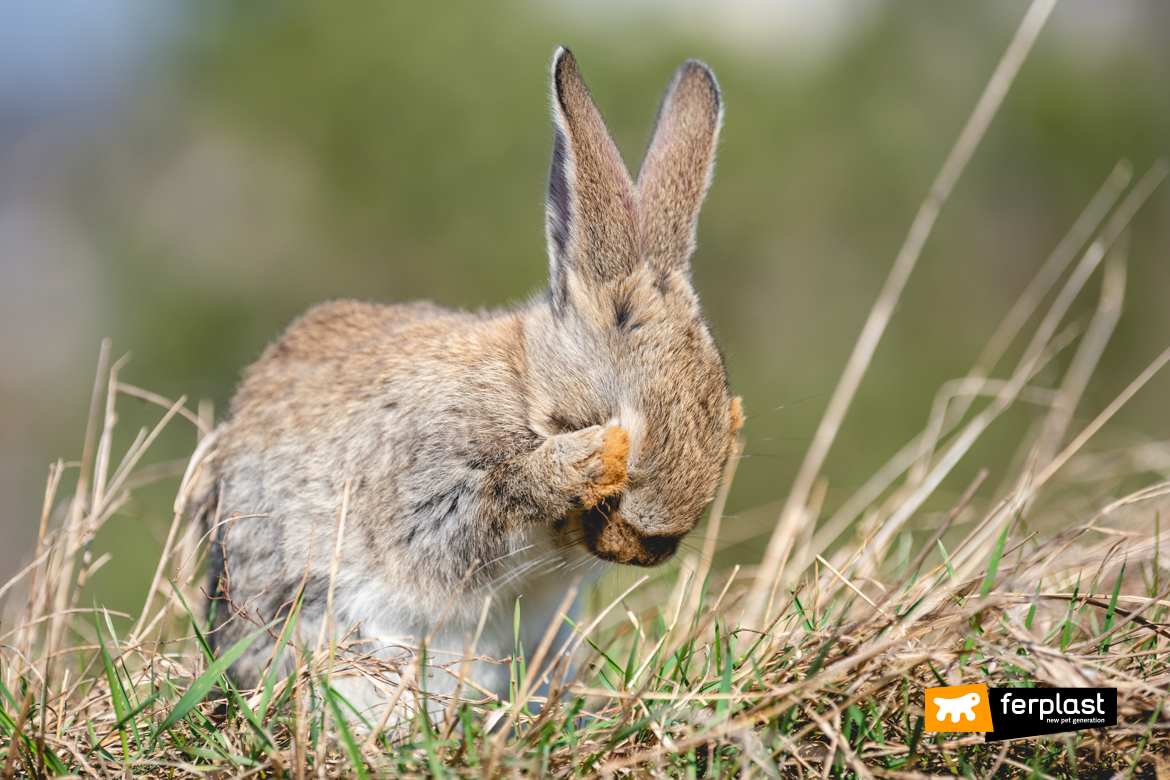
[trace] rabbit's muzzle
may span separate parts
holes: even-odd
[[[600,559],[616,563],[648,567],[656,566],[670,559],[676,551],[680,540],[679,536],[644,535],[621,517],[617,499],[609,498],[587,511],[582,519],[583,543],[589,551]]]

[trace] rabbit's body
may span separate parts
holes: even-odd
[[[218,585],[213,634],[215,645],[226,648],[260,624],[286,613],[303,588],[301,639],[312,641],[325,614],[342,503],[345,517],[334,585],[333,624],[338,635],[368,640],[363,649],[391,655],[396,640],[416,642],[439,626],[430,649],[459,654],[477,626],[487,594],[495,600],[476,652],[501,659],[513,652],[512,603],[519,597],[523,622],[520,635],[530,654],[572,580],[597,559],[646,566],[668,559],[712,495],[741,417],[727,390],[725,369],[688,279],[695,220],[709,179],[720,114],[718,91],[706,66],[687,62],[672,81],[638,185],[630,181],[568,53],[561,50],[554,65],[556,132],[549,189],[550,292],[525,306],[497,313],[467,314],[427,304],[386,305],[341,301],[311,309],[249,369],[215,442],[210,471],[215,487],[212,574]],[[275,639],[263,636],[232,666],[240,685],[253,685],[270,660]],[[483,663],[473,672],[478,686],[506,695],[508,667]],[[450,690],[454,677],[427,683],[432,690]],[[371,690],[349,692],[372,706]]]
[[[459,650],[468,630],[474,631],[487,593],[506,607],[521,594],[525,626],[548,621],[564,588],[556,580],[533,592],[523,593],[529,578],[508,576],[531,565],[540,574],[586,558],[583,550],[554,544],[560,532],[554,525],[529,522],[482,522],[481,490],[492,465],[540,444],[524,418],[522,317],[516,312],[475,316],[426,304],[384,305],[340,301],[315,308],[295,323],[250,370],[234,402],[232,419],[216,434],[221,506],[268,515],[224,521],[212,554],[215,574],[226,577],[233,601],[247,593],[248,609],[267,619],[288,610],[304,582],[302,636],[315,638],[324,610],[331,571],[335,529],[347,478],[350,484],[335,590],[335,626],[359,625],[358,637],[409,639],[427,635],[449,605],[435,645]],[[252,623],[232,619],[227,605],[216,605],[217,645],[227,647],[256,628]],[[272,642],[258,641],[236,666],[240,684],[253,685],[271,653]],[[480,652],[502,659],[514,651],[511,625],[502,633],[487,625]],[[476,560],[485,565],[463,597],[451,602],[451,595]],[[507,667],[484,666],[480,673],[507,678]]]

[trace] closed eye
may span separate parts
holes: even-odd
[[[575,418],[559,413],[554,413],[547,418],[547,427],[556,434],[568,433],[580,430],[601,424],[601,420],[586,420]]]

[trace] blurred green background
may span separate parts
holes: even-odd
[[[197,4],[102,0],[88,27],[42,12],[9,10],[8,39],[36,33],[25,67],[0,78],[0,96],[16,95],[0,113],[0,578],[5,580],[31,550],[48,462],[79,457],[99,339],[112,336],[115,356],[133,350],[124,380],[165,395],[212,399],[222,415],[240,371],[305,307],[328,298],[426,299],[472,309],[521,301],[546,283],[543,199],[551,137],[546,70],[555,45],[570,45],[630,167],[637,169],[661,90],[681,60],[696,56],[711,64],[723,86],[726,116],[715,180],[700,221],[694,279],[749,415],[746,451],[728,509],[734,545],[716,563],[755,562],[852,345],[923,196],[1028,5],[1023,0],[939,3],[926,0],[862,0],[702,3],[691,0],[388,3],[377,0]],[[827,464],[829,513],[924,424],[938,384],[965,373],[998,322],[1121,156],[1140,174],[1170,146],[1170,6],[1153,0],[1068,0],[1060,4],[934,231]],[[1133,221],[1126,312],[1080,414],[1097,412],[1170,341],[1170,195],[1163,188]],[[132,610],[144,592],[165,532],[177,478],[144,491],[99,537],[95,551],[115,554],[93,585],[110,608]],[[1161,439],[1170,435],[1170,375],[1157,378],[1117,418],[1112,437]],[[954,478],[958,489],[981,464],[1002,478],[1014,444],[1037,411],[1021,408],[1004,417]],[[193,429],[179,420],[156,446],[152,460],[182,457],[194,444]],[[120,448],[159,412],[124,398]],[[1077,311],[1095,307],[1097,283],[1092,282]],[[86,52],[103,33],[111,40],[91,60]]]

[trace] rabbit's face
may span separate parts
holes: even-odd
[[[738,399],[730,398],[723,361],[684,279],[674,279],[677,291],[667,291],[657,302],[647,295],[647,310],[658,309],[664,316],[639,322],[639,307],[633,307],[628,329],[613,328],[611,344],[621,356],[607,385],[618,387],[616,413],[607,420],[629,432],[628,480],[624,490],[584,513],[581,519],[582,543],[593,554],[607,561],[651,567],[667,561],[675,552],[682,537],[693,529],[716,488],[742,419]]]
[[[534,427],[555,435],[596,425],[619,425],[629,433],[628,480],[623,491],[572,518],[588,551],[605,560],[648,566],[668,560],[712,496],[741,420],[738,401],[730,397],[724,363],[700,311],[688,274],[699,209],[710,181],[722,111],[718,85],[706,65],[690,60],[678,70],[665,95],[638,179],[632,182],[569,52],[559,49],[553,63],[554,140],[547,201],[547,234],[551,264],[549,322],[529,368],[536,377],[530,404]]]
[[[635,272],[611,288],[608,295],[590,297],[591,306],[570,305],[553,315],[540,342],[531,349],[535,392],[529,401],[533,427],[545,435],[565,434],[597,426],[620,426],[628,435],[627,479],[623,491],[570,518],[571,538],[603,560],[650,567],[670,559],[683,536],[693,529],[716,488],[742,419],[739,402],[729,394],[724,364],[688,281],[682,274],[660,274],[648,264],[640,264]]]

